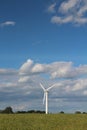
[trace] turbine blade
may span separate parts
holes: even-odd
[[[48,91],[52,88],[56,86],[56,84],[54,84],[48,88],[47,87],[47,91]]]
[[[40,84],[41,88],[45,91],[46,90],[40,82]]]
[[[44,104],[46,98],[46,94],[44,92],[43,103]]]

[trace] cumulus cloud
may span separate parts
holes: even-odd
[[[36,108],[39,109],[43,109],[42,105],[43,91],[40,86],[40,82],[41,83],[45,86],[43,87],[48,87],[54,84],[55,83],[56,84],[54,88],[49,92],[52,94],[49,94],[49,100],[52,100],[51,105],[55,104],[56,109],[57,107],[57,103],[59,108],[59,106],[58,102],[62,102],[65,108],[66,102],[68,107],[70,101],[77,102],[81,100],[85,100],[85,99],[87,95],[87,65],[83,65],[75,66],[73,62],[59,61],[54,62],[47,64],[46,63],[44,64],[36,62],[31,59],[29,59],[22,64],[18,70],[12,69],[0,69],[0,104],[2,104],[4,106],[9,105],[14,106],[17,104],[18,107],[14,109],[21,109],[20,106],[24,106],[23,109],[25,109],[25,110],[29,108],[33,109],[33,106],[35,109],[35,102],[36,104]],[[80,99],[77,98],[81,97],[80,98]],[[32,101],[32,106],[31,104]]]
[[[57,16],[53,16],[51,20],[52,24],[53,23],[59,24],[57,23],[62,24],[64,24],[70,22],[72,22],[73,18],[72,16],[73,15],[62,18]]]
[[[57,78],[77,78],[75,77],[83,75],[87,74],[87,65],[81,65],[77,67],[74,67],[72,62],[55,62],[48,64],[33,63],[35,62],[31,60],[29,60],[23,64],[20,68],[19,73],[21,75],[29,76],[43,74],[48,74],[50,78],[54,79]]]
[[[12,69],[0,69],[0,73],[1,77],[3,75],[14,75],[18,73],[16,70]]]
[[[83,95],[85,89],[86,91],[87,87],[87,78],[79,78],[77,79],[71,80],[67,80],[62,83],[65,84],[66,87],[64,88],[66,92],[72,93],[75,94],[76,93],[78,97],[79,94],[79,96]]]
[[[43,73],[45,71],[45,67],[44,66],[40,64],[36,64],[32,69],[32,73]]]
[[[86,0],[67,0],[62,1],[59,5],[59,2],[53,4],[48,7],[48,10],[51,14],[51,11],[49,11],[49,9],[52,10],[55,10],[55,14],[53,14],[51,18],[51,22],[57,24],[64,24],[71,23],[77,25],[82,25],[87,24],[87,14],[86,16],[87,12],[87,4]]]
[[[23,75],[31,72],[31,69],[33,65],[33,61],[30,59],[28,59],[27,62],[24,63],[21,67],[19,71],[20,74]]]
[[[28,81],[29,83],[30,77],[28,76],[24,76],[22,77],[17,81],[20,82],[27,82]]]
[[[47,10],[48,12],[55,13],[55,9],[56,3],[54,3],[50,5]]]
[[[1,28],[2,27],[9,26],[15,26],[16,22],[12,21],[4,21],[6,22],[0,23]]]
[[[59,8],[59,11],[64,14],[66,13],[70,13],[68,12],[71,11],[73,12],[75,8],[78,8],[76,6],[78,5],[79,6],[81,0],[72,0],[74,1],[70,0],[68,0],[63,2],[62,2]]]

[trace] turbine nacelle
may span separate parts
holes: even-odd
[[[55,84],[54,84],[48,88],[46,88],[48,89],[44,88],[44,86],[40,83],[41,88],[45,91],[43,92],[48,92],[49,90],[55,86],[57,85]]]
[[[47,90],[44,91],[45,93],[50,91]]]

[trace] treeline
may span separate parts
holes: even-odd
[[[87,112],[75,111],[75,114],[87,114]],[[61,111],[60,114],[64,114],[64,111]]]
[[[32,113],[37,113],[44,114],[45,112],[46,111],[34,110],[23,111],[19,111],[13,112],[13,111],[12,107],[8,106],[10,107],[6,107],[4,110],[0,110],[0,113],[3,114],[15,114],[13,113],[18,114]],[[76,111],[75,114],[87,114],[87,112]],[[61,114],[65,114],[64,111],[60,111],[59,113]]]
[[[14,114],[15,113],[17,114],[24,113],[22,114],[27,113],[39,113],[44,114],[45,112],[46,111],[35,110],[23,111],[19,111],[13,112],[13,111],[12,107],[7,107],[3,110],[0,110],[0,113],[5,114],[3,113],[8,114]]]

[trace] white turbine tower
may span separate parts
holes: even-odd
[[[40,83],[41,88],[45,91],[44,92],[43,104],[45,100],[46,101],[45,112],[47,115],[48,113],[48,94],[49,90],[55,86],[56,84],[53,85],[46,89],[47,88],[43,88],[45,87]]]

